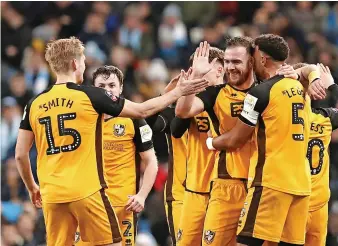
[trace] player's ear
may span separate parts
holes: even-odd
[[[72,59],[71,62],[71,69],[74,71],[76,71],[78,68],[77,60],[76,59]]]
[[[224,67],[221,65],[220,64],[217,68],[217,70],[216,77],[220,77],[223,76],[224,72]]]
[[[254,58],[255,57],[251,56],[249,58],[249,66],[251,69],[254,65]]]
[[[122,94],[123,90],[123,84],[121,84],[120,89],[120,96]]]

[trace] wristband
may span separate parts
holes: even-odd
[[[320,73],[317,71],[312,71],[309,75],[308,77],[308,81],[311,83],[317,79],[320,79]]]
[[[206,141],[207,148],[210,150],[217,150],[213,147],[212,140],[213,142],[213,138],[209,137],[208,137]]]

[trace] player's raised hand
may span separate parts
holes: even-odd
[[[145,197],[142,196],[138,194],[137,195],[131,196],[128,201],[126,206],[126,210],[128,211],[132,211],[138,213],[142,211],[144,209]]]
[[[324,82],[323,84],[322,79],[318,79],[316,80],[310,84],[308,91],[309,96],[314,100],[320,100],[325,99],[326,95],[325,87],[324,86]]]
[[[37,208],[42,208],[42,200],[39,187],[37,184],[34,184],[33,188],[30,190],[29,191],[29,195],[32,202],[35,206]]]
[[[287,64],[285,64],[276,71],[276,75],[283,75],[284,77],[293,79],[297,80],[299,77],[299,76],[292,66]]]
[[[181,74],[181,73],[177,75],[168,83],[169,84],[165,87],[164,92],[165,93],[166,93],[174,89],[176,86],[180,78]]]
[[[209,84],[208,81],[202,78],[198,79],[186,79],[187,74],[182,70],[181,69],[181,73],[180,78],[177,84],[178,89],[180,90],[181,96],[185,96],[199,93],[205,90],[205,89],[208,85]]]
[[[217,58],[215,58],[210,64],[209,61],[209,55],[210,45],[205,41],[200,43],[200,45],[196,50],[194,54],[193,64],[192,68],[193,72],[193,78],[202,78],[206,73],[210,72],[217,60]]]
[[[321,62],[320,64],[317,64],[317,68],[318,67],[321,74],[321,79],[325,88],[327,89],[329,87],[333,84],[334,84],[334,79],[331,74],[330,70],[328,66],[324,66]]]

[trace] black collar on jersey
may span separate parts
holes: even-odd
[[[238,91],[246,93],[252,88],[258,84],[257,81],[254,81],[254,82],[249,88],[245,89],[238,89],[234,87],[228,83],[226,84],[235,90]]]

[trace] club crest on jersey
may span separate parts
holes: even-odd
[[[74,244],[80,241],[80,232],[76,232],[75,235]]]
[[[180,241],[182,237],[183,234],[183,230],[181,229],[179,229],[177,233],[177,241]]]
[[[105,94],[110,98],[112,99],[110,100],[117,101],[117,97],[112,94],[111,92],[107,91],[105,91]]]
[[[215,236],[215,232],[214,232],[210,230],[206,230],[208,231],[205,231],[204,235],[204,239],[205,243],[209,245],[210,244],[214,241]]]
[[[113,129],[114,135],[118,137],[120,137],[124,135],[125,133],[125,125],[119,124],[114,124]]]

